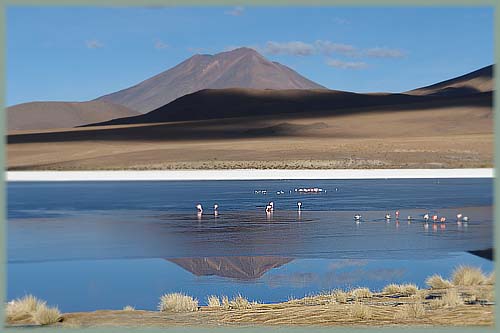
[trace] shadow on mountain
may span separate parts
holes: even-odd
[[[231,103],[220,96],[213,101],[200,100],[198,106],[187,110],[204,109],[207,115],[198,115],[197,117],[212,117],[208,114],[220,107],[232,111],[241,117],[227,117],[227,118],[153,124],[149,123],[130,124],[126,126],[114,127],[88,127],[56,132],[11,134],[7,139],[9,144],[24,143],[87,141],[171,141],[194,140],[217,140],[260,137],[314,135],[326,126],[313,118],[332,117],[359,114],[370,114],[424,110],[438,110],[453,107],[492,107],[492,92],[457,97],[441,96],[413,96],[397,94],[395,97],[379,96],[384,103],[380,101],[372,105],[365,101],[363,105],[356,104],[356,98],[351,101],[360,107],[353,108],[343,99],[332,98],[340,103],[328,104],[332,95],[316,91],[313,98],[304,90],[297,93],[305,97],[281,103],[270,103],[267,99],[257,104],[258,98],[248,104],[244,101],[238,104]],[[291,126],[288,122],[296,119],[310,119],[312,123]],[[286,122],[274,123],[286,116]],[[130,121],[138,117],[129,117],[122,121]],[[224,117],[225,113],[218,112],[218,117]],[[370,101],[378,96],[369,96]],[[253,116],[243,116],[245,114]]]
[[[482,92],[476,88],[469,86],[465,86],[463,87],[448,87],[429,94],[431,96],[450,96],[448,97],[455,96],[471,95],[476,94]]]
[[[474,97],[480,97],[484,94],[465,93],[463,88],[448,88],[455,89],[454,95],[442,94],[444,90],[439,90],[441,94],[433,95],[387,94],[362,94],[331,90],[271,90],[239,89],[233,88],[231,89],[208,89],[184,96],[162,107],[143,115],[116,119],[104,122],[91,124],[83,126],[133,125],[138,124],[232,118],[264,116],[289,116],[295,114],[300,114],[307,116],[311,113],[333,116],[367,112],[367,111],[376,107],[394,107],[398,108],[419,104],[420,108],[424,107],[440,107],[444,105],[452,105],[459,100],[468,105],[477,105],[478,102],[483,104],[488,101],[477,101]],[[492,99],[492,94],[487,92],[486,96]],[[459,90],[466,95],[456,95]]]

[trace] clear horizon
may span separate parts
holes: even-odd
[[[213,54],[244,46],[255,49],[269,60],[276,61],[293,69],[301,75],[330,89],[364,92],[400,92],[432,84],[471,72],[494,63],[493,11],[491,7],[285,7],[128,7],[119,8],[91,7],[11,7],[7,9],[7,38],[6,42],[7,106],[32,101],[85,101],[129,87],[176,65],[197,53]]]

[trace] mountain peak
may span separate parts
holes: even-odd
[[[219,52],[214,54],[202,53],[197,53],[190,57],[189,59],[196,58],[194,59],[204,58],[208,58],[221,56],[228,55],[241,55],[250,54],[257,55],[261,57],[263,57],[261,54],[254,49],[247,47],[237,47],[239,48],[235,48]]]
[[[325,89],[325,87],[307,79],[291,69],[276,62],[271,62],[255,50],[248,47],[240,47],[231,50],[213,54],[196,54],[174,67],[129,88],[100,97],[96,100],[102,100],[125,106],[133,110],[145,113],[161,107],[178,98],[191,93],[204,89],[246,88],[261,89]]]
[[[252,54],[256,54],[260,56],[263,56],[255,50],[255,49],[247,47],[239,47],[220,53],[225,53],[242,54],[242,53],[245,54],[245,53]]]

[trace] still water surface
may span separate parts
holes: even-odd
[[[144,309],[155,309],[159,295],[166,292],[181,291],[198,298],[202,305],[209,294],[243,295],[262,302],[275,302],[335,288],[362,286],[379,289],[390,282],[413,282],[423,287],[426,276],[437,272],[447,277],[458,264],[469,264],[481,267],[487,272],[493,270],[492,262],[466,252],[492,247],[492,179],[487,179],[411,180],[271,181],[85,182],[66,182],[8,183],[8,299],[32,293],[60,307],[63,312],[121,308],[128,304]],[[449,218],[445,226],[429,224],[425,229],[421,216],[425,211]],[[294,190],[302,187],[320,187],[326,191],[316,194],[300,194]],[[469,224],[457,224],[454,217],[459,212],[470,217]],[[397,209],[401,212],[400,221],[383,219],[386,212],[393,213]],[[264,213],[268,201],[275,201],[275,212],[271,215]],[[202,203],[206,209],[201,217],[196,214],[196,203]],[[364,219],[358,224],[352,219],[355,213],[361,213]],[[219,206],[219,215],[215,217],[211,207],[216,202]],[[297,201],[302,201],[302,212],[297,211]],[[254,192],[267,189],[267,194]],[[409,214],[415,219],[406,221]]]

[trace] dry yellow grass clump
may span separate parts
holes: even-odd
[[[207,297],[207,303],[208,307],[221,307],[226,310],[233,309],[241,310],[242,309],[248,309],[252,308],[252,306],[257,304],[257,302],[249,302],[246,298],[239,294],[231,299],[224,295],[220,297],[213,295]]]
[[[416,294],[418,291],[418,287],[414,284],[389,284],[383,288],[383,293],[392,295],[393,294],[400,294],[404,296],[410,296]]]
[[[447,308],[453,308],[464,303],[462,298],[459,294],[456,289],[448,289],[444,295],[441,298],[435,299],[430,302],[431,308],[435,309],[444,307]]]
[[[207,306],[210,307],[221,307],[221,303],[218,296],[214,295],[211,295],[207,297]]]
[[[124,307],[123,310],[124,311],[135,311],[135,307],[131,306],[132,305],[128,305]]]
[[[437,274],[431,276],[426,279],[426,284],[432,289],[447,289],[452,287],[452,285],[450,281],[445,279],[441,276]]]
[[[172,293],[168,294],[165,294],[160,297],[159,310],[163,312],[190,312],[198,310],[198,300],[190,296],[180,293]]]
[[[369,298],[373,297],[373,293],[367,288],[356,288],[351,291],[351,295],[356,299]]]
[[[332,292],[332,296],[335,301],[342,304],[347,303],[348,298],[349,294],[343,290],[337,289]]]
[[[402,306],[400,308],[394,315],[394,319],[415,319],[423,317],[425,314],[425,309],[422,303],[410,303]]]
[[[244,297],[240,295],[236,295],[230,302],[229,300],[229,308],[232,309],[239,309],[237,310],[245,309],[249,309],[252,307],[252,303],[251,303]]]
[[[405,296],[411,296],[417,294],[418,290],[419,291],[418,287],[414,284],[404,284],[399,286],[402,294]]]
[[[459,286],[471,286],[483,284],[487,283],[488,279],[484,274],[480,268],[473,267],[469,266],[464,266],[462,265],[455,269],[452,275],[452,281],[454,285]]]
[[[37,308],[44,303],[32,295],[27,295],[22,298],[11,301],[6,304],[6,316],[8,321],[13,321],[25,319],[30,317],[37,309]]]
[[[228,297],[224,295],[222,296],[221,297],[221,303],[223,308],[225,309],[229,309],[230,307],[230,302]]]
[[[419,289],[415,294],[411,295],[412,298],[416,300],[422,300],[426,299],[426,298],[428,294],[428,290],[426,289]]]
[[[400,290],[399,285],[393,283],[388,285],[383,288],[382,292],[386,294],[395,294],[399,293]]]
[[[240,295],[239,295],[235,297],[229,302],[230,309],[247,309],[251,308],[251,304],[250,303],[247,299]]]
[[[55,323],[61,320],[61,314],[57,307],[48,307],[45,301],[40,300],[32,295],[27,295],[22,298],[8,302],[6,306],[6,319],[11,322],[30,319],[37,324],[44,325]]]
[[[61,313],[57,307],[48,307],[44,305],[37,308],[33,315],[34,322],[40,325],[46,325],[55,323],[61,320]]]
[[[352,305],[350,309],[350,313],[351,317],[361,319],[370,319],[372,316],[372,311],[370,307],[359,302],[357,302]]]

